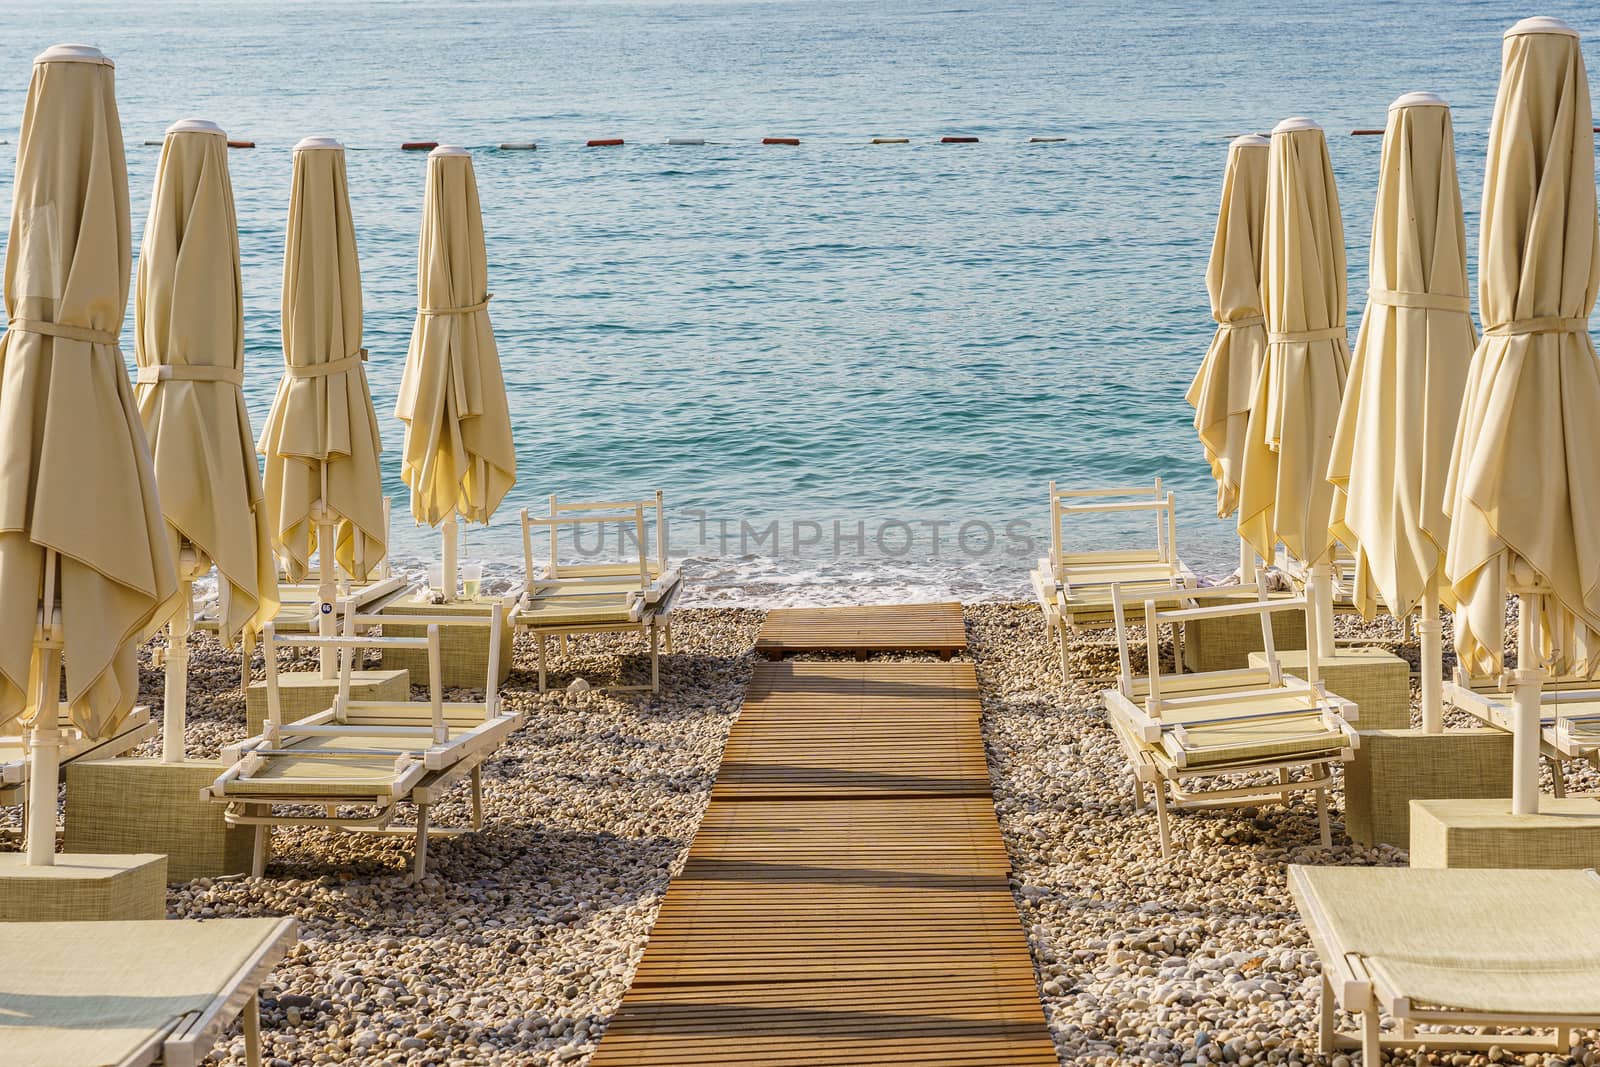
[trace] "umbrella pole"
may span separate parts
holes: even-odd
[[[1320,659],[1332,659],[1335,653],[1332,601],[1332,587],[1331,564],[1324,561],[1311,567],[1311,580],[1307,588],[1311,596],[1311,609],[1317,612],[1315,654]]]
[[[174,764],[183,762],[185,754],[186,694],[190,653],[189,644],[193,618],[193,584],[197,567],[197,555],[192,547],[185,546],[179,554],[179,587],[180,611],[169,625],[169,637],[164,666],[163,763]]]
[[[456,513],[452,511],[445,519],[442,525],[442,571],[444,586],[444,597],[446,603],[454,602],[457,598],[459,567],[459,527]]]
[[[1241,585],[1251,585],[1255,580],[1256,557],[1254,551],[1246,540],[1242,536],[1239,540],[1239,572]]]
[[[44,579],[30,671],[31,695],[34,713],[31,733],[26,848],[26,863],[33,866],[54,865],[60,760],[59,702],[62,631],[59,610],[55,604],[58,557],[55,550],[47,549],[45,553]]]
[[[319,597],[317,630],[319,637],[328,638],[335,636],[334,604],[337,592],[335,570],[335,525],[328,507],[328,465],[325,461],[320,467],[321,495],[315,510],[318,528]],[[322,679],[331,680],[336,676],[335,658],[330,649],[325,645],[319,652]]]
[[[1513,733],[1512,813],[1519,815],[1537,814],[1539,809],[1539,767],[1541,732],[1541,690],[1544,672],[1539,665],[1538,640],[1541,596],[1525,587],[1518,591],[1519,608],[1518,629],[1518,665],[1512,676],[1515,698]]]
[[[1416,626],[1420,643],[1420,671],[1422,720],[1424,733],[1438,734],[1443,732],[1443,713],[1441,688],[1442,656],[1442,627],[1439,617],[1439,598],[1436,585],[1431,580],[1424,593]]]

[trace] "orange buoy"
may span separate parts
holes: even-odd
[[[765,145],[775,145],[798,146],[800,142],[799,138],[787,137],[765,137],[761,143]]]
[[[438,142],[434,141],[417,141],[413,142],[404,142],[401,146],[401,150],[431,150],[438,147]]]
[[[620,146],[624,144],[623,138],[610,138],[608,139],[591,139],[586,142],[586,147],[605,147]]]
[[[256,144],[252,141],[239,141],[231,140],[226,142],[229,148],[240,149],[255,148]]]
[[[979,138],[975,136],[945,136],[941,138],[941,143],[948,144],[958,144],[979,143]]]

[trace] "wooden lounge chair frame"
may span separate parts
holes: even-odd
[[[414,878],[425,876],[428,835],[466,831],[430,826],[430,809],[464,775],[471,782],[471,832],[482,826],[481,764],[524,721],[521,713],[504,710],[498,691],[504,609],[497,602],[488,616],[449,619],[450,626],[489,626],[490,644],[484,703],[445,703],[441,679],[440,620],[432,616],[364,615],[347,609],[344,634],[335,637],[297,636],[278,638],[271,623],[264,629],[263,646],[267,668],[267,724],[263,734],[224,749],[224,759],[232,764],[202,795],[224,805],[228,824],[255,826],[252,873],[262,876],[270,848],[270,827],[280,825],[322,825],[349,831],[411,834],[415,836]],[[371,721],[396,717],[401,705],[351,699],[353,668],[358,652],[373,648],[425,650],[429,667],[428,704],[404,705],[405,711],[427,712],[420,723]],[[339,655],[338,684],[332,708],[289,724],[283,724],[276,651],[281,644],[332,650]],[[302,760],[395,758],[395,767],[388,779],[371,779],[370,789],[355,792],[346,778],[297,778],[295,789],[263,788],[251,793],[238,787],[273,759],[281,757]],[[359,632],[386,624],[426,627],[425,637],[381,637]],[[414,828],[392,826],[400,802],[411,801],[418,811]],[[429,740],[422,750],[381,748],[383,738],[422,738]],[[323,815],[275,814],[274,805],[322,806]],[[334,737],[339,743],[325,748],[296,749],[295,742]]]
[[[1565,797],[1564,762],[1585,761],[1600,769],[1600,709],[1568,714],[1561,710],[1563,704],[1582,704],[1600,708],[1600,680],[1578,677],[1548,679],[1542,683],[1540,727],[1541,755],[1550,763],[1555,796]],[[1509,733],[1514,731],[1515,708],[1506,676],[1484,681],[1472,680],[1457,666],[1453,679],[1442,686],[1442,697],[1445,704],[1468,712],[1485,724]]]
[[[1500,1014],[1429,1008],[1398,995],[1364,965],[1361,955],[1340,951],[1327,916],[1321,911],[1301,869],[1291,864],[1287,873],[1313,945],[1322,959],[1318,1020],[1319,1052],[1328,1057],[1343,1049],[1361,1049],[1364,1064],[1380,1064],[1383,1049],[1484,1050],[1493,1045],[1510,1052],[1540,1052],[1565,1055],[1571,1046],[1573,1029],[1593,1027],[1594,1020],[1560,1015]],[[1488,1028],[1491,1033],[1417,1033],[1417,1025]],[[1335,1014],[1336,1008],[1358,1015],[1360,1032],[1339,1031]],[[1504,1029],[1553,1029],[1549,1037],[1504,1034]],[[1397,1023],[1397,1033],[1383,1034],[1380,1026],[1385,1013]],[[1600,883],[1600,876],[1593,870],[1583,872]]]
[[[68,766],[75,761],[114,758],[125,754],[157,733],[160,725],[153,720],[148,705],[137,705],[113,736],[97,740],[83,738],[82,732],[64,718],[61,723],[62,736],[60,773],[64,782]],[[24,805],[23,825],[26,825],[26,799],[29,764],[26,759],[0,761],[0,805]],[[6,735],[4,740],[26,740],[18,735]]]
[[[563,502],[551,493],[548,516],[534,516],[525,508],[521,513],[525,569],[525,582],[513,620],[515,628],[529,632],[536,639],[539,691],[548,689],[548,638],[556,637],[564,654],[569,636],[607,632],[639,632],[648,644],[651,662],[650,686],[609,686],[613,691],[658,691],[661,644],[672,655],[671,612],[681,588],[681,574],[669,561],[668,529],[662,492],[658,491],[649,499]],[[569,526],[575,535],[582,526],[631,528],[637,557],[623,562],[595,564],[563,564],[560,559],[560,528]],[[597,607],[605,617],[567,621],[541,622],[534,608],[539,603]],[[534,534],[543,533],[548,539],[548,553],[542,573],[535,565]]]
[[[1176,555],[1175,494],[1165,490],[1159,476],[1151,486],[1125,486],[1063,490],[1050,481],[1050,552],[1029,575],[1050,633],[1056,638],[1063,677],[1070,678],[1070,640],[1085,630],[1104,628],[1114,623],[1109,607],[1111,586],[1165,590],[1194,587],[1196,578]],[[1094,515],[1135,514],[1146,511],[1153,518],[1154,542],[1151,548],[1067,551],[1065,527],[1068,520]]]
[[[1332,845],[1327,793],[1332,784],[1332,765],[1351,760],[1360,738],[1351,724],[1359,711],[1353,703],[1327,693],[1312,663],[1305,679],[1283,673],[1275,645],[1270,616],[1281,611],[1306,611],[1304,599],[1269,599],[1263,586],[1230,586],[1163,592],[1113,589],[1110,602],[1116,619],[1119,655],[1119,683],[1101,695],[1109,720],[1128,758],[1136,804],[1145,808],[1144,788],[1147,783],[1153,792],[1162,857],[1170,857],[1172,845],[1171,811],[1289,803],[1293,793],[1314,793],[1321,841]],[[1177,630],[1185,622],[1241,615],[1257,615],[1263,631],[1265,667],[1182,674],[1181,648],[1175,649],[1179,672],[1162,675],[1158,646],[1163,625]],[[1242,749],[1237,759],[1214,759],[1191,766],[1188,756],[1193,728],[1310,715],[1318,725],[1307,738],[1326,737],[1339,745],[1291,755],[1254,754]],[[1128,604],[1144,605],[1148,675],[1133,675],[1126,612]],[[1194,603],[1215,597],[1237,598],[1240,593],[1255,593],[1256,602],[1160,609],[1161,603]],[[1238,785],[1217,785],[1217,777],[1240,774],[1275,778]],[[1173,723],[1162,714],[1213,709],[1215,714]],[[1268,707],[1288,696],[1304,699],[1304,706],[1289,710]]]

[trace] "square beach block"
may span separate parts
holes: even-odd
[[[251,871],[252,829],[228,827],[223,818],[223,806],[200,799],[200,793],[230,766],[218,760],[191,760],[171,765],[152,758],[124,758],[108,760],[80,761],[68,766],[64,847],[70,852],[115,853],[166,853],[166,877],[175,882]]]
[[[1509,799],[1412,801],[1410,859],[1412,867],[1445,868],[1530,868],[1557,869],[1600,867],[1600,797],[1554,798],[1541,795],[1538,815],[1512,815]]]
[[[447,688],[483,689],[487,682],[490,629],[483,625],[449,626],[450,617],[488,617],[495,602],[506,603],[502,598],[485,597],[442,604],[430,603],[425,592],[412,592],[387,603],[380,614],[439,617],[440,625],[442,685]],[[384,669],[408,669],[412,683],[421,686],[429,684],[426,650],[383,649]],[[513,633],[510,605],[507,604],[501,638],[498,684],[506,682],[511,670]],[[425,627],[415,625],[385,624],[382,631],[386,636],[417,637],[425,635]]]
[[[166,856],[158,855],[57,854],[51,866],[29,866],[21,853],[0,853],[0,922],[24,922],[146,920],[164,919],[166,912]]]
[[[279,687],[282,719],[286,725],[332,707],[337,688],[337,679],[323,679],[320,671],[296,671],[279,673]],[[352,670],[351,697],[356,700],[389,701],[407,701],[410,696],[410,679],[405,669]],[[251,683],[247,691],[247,734],[254,737],[263,731],[267,715],[265,680]]]
[[[1240,616],[1195,620],[1185,623],[1183,629],[1185,660],[1190,670],[1200,672],[1246,668],[1249,664],[1249,653],[1264,651],[1259,616]],[[1280,652],[1306,648],[1305,618],[1301,611],[1283,611],[1272,614],[1274,646]],[[1207,599],[1206,606],[1222,606],[1230,601],[1226,599]],[[1252,594],[1238,597],[1240,603],[1253,603],[1256,599]]]
[[[1412,841],[1413,800],[1510,798],[1512,735],[1493,728],[1452,729],[1436,735],[1410,728],[1395,730],[1360,730],[1360,745],[1344,768],[1346,826],[1350,839],[1363,846],[1383,844],[1408,848]],[[1508,806],[1510,800],[1496,799],[1492,802]]]
[[[1403,659],[1379,648],[1351,648],[1338,650],[1333,658],[1319,658],[1318,664],[1327,692],[1358,704],[1358,727],[1363,730],[1403,730],[1411,726],[1409,664]],[[1279,651],[1278,660],[1286,673],[1305,678],[1309,655],[1304,649]],[[1250,653],[1248,662],[1251,667],[1265,667],[1265,651]]]

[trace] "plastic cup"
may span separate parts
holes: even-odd
[[[473,563],[469,563],[461,565],[461,572],[464,596],[468,600],[476,600],[480,594],[483,568],[481,564]]]
[[[442,596],[445,592],[444,587],[443,564],[437,561],[429,566],[428,575],[428,586],[430,593]]]

